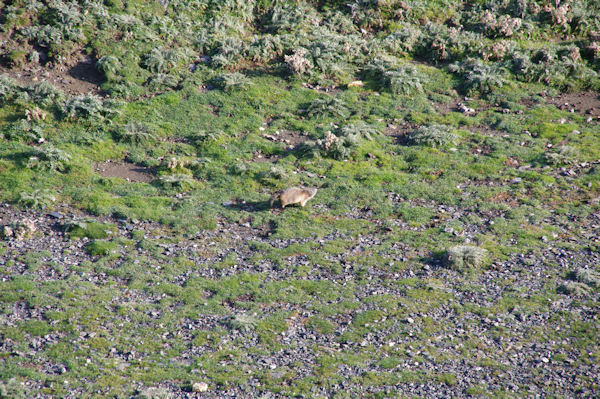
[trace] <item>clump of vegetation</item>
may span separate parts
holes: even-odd
[[[100,58],[96,63],[96,68],[105,74],[105,76],[115,75],[121,66],[120,61],[114,56],[108,55]]]
[[[577,297],[585,297],[593,293],[593,289],[586,284],[580,282],[574,281],[565,281],[557,288],[557,292],[567,295]]]
[[[596,288],[600,287],[600,272],[594,271],[596,270],[581,267],[576,269],[573,275],[574,280],[578,282],[586,284],[592,287],[596,287]]]
[[[344,118],[350,114],[346,105],[341,99],[334,97],[327,97],[325,98],[318,98],[312,101],[307,108],[306,113],[309,117],[313,117],[322,118],[326,116],[330,116]]]
[[[92,256],[104,256],[109,254],[117,250],[119,246],[116,242],[103,240],[93,240],[85,245],[85,249],[88,254]]]
[[[585,297],[594,293],[595,289],[600,288],[600,273],[593,269],[580,267],[566,275],[567,279],[557,288],[557,292],[567,295],[578,297]]]
[[[565,165],[569,165],[577,162],[577,157],[578,153],[577,149],[572,146],[567,145],[563,145],[556,148],[555,151],[550,152],[546,152],[544,156],[547,163],[553,165],[558,165],[562,166]]]
[[[257,326],[260,320],[254,315],[241,313],[228,317],[224,323],[231,329],[238,330],[245,332],[253,331]]]
[[[32,237],[37,230],[35,222],[31,219],[26,218],[21,220],[15,221],[10,224],[3,227],[2,234],[5,239],[13,238],[18,241],[21,241]]]
[[[463,271],[470,269],[476,269],[483,265],[487,258],[487,250],[479,247],[468,245],[457,245],[446,250],[445,261],[446,266],[453,270]]]
[[[150,144],[156,141],[157,137],[151,130],[149,126],[143,123],[137,122],[131,122],[127,124],[122,126],[115,131],[116,138],[120,141],[137,145]]]
[[[86,237],[92,239],[104,239],[116,233],[116,226],[112,224],[105,224],[92,221],[87,222],[79,220],[73,220],[64,224],[63,227],[64,231],[67,232],[70,238],[74,239]]]
[[[28,391],[29,391],[24,383],[19,383],[16,378],[11,378],[6,381],[0,382],[0,398],[5,399],[3,398],[20,399],[24,399],[28,397]]]
[[[303,48],[298,48],[300,49],[295,49],[291,55],[285,55],[284,59],[287,66],[292,73],[299,75],[303,75],[308,72],[313,68],[313,64],[309,58],[307,58],[308,50]]]
[[[21,192],[19,198],[18,202],[23,205],[29,208],[35,209],[42,210],[56,202],[56,197],[46,190],[37,189],[30,193],[25,192]]]
[[[65,102],[62,107],[62,112],[65,118],[74,118],[78,117],[103,120],[118,114],[119,103],[109,100],[102,101],[97,95],[81,95],[70,99]]]
[[[64,172],[68,167],[69,162],[71,159],[71,155],[64,151],[55,147],[47,142],[41,146],[34,149],[28,159],[26,166],[29,168],[34,169],[56,171]]]
[[[424,90],[422,84],[422,79],[421,75],[415,67],[411,65],[404,65],[397,67],[393,67],[391,63],[377,58],[376,60],[367,66],[366,70],[368,75],[377,82],[381,87],[386,89],[395,94],[403,94],[422,93]]]
[[[428,126],[422,126],[408,136],[412,144],[425,145],[433,147],[442,147],[446,145],[455,143],[459,137],[451,132],[450,127],[442,125],[433,124]]]
[[[189,191],[198,184],[194,181],[193,177],[188,174],[182,173],[173,173],[160,176],[159,181],[161,186],[165,189],[174,189],[180,192]]]
[[[450,65],[448,69],[452,72],[460,75],[462,79],[462,86],[464,91],[468,94],[472,94],[476,92],[484,94],[490,93],[496,89],[502,87],[506,82],[503,76],[503,68],[497,64],[485,64],[478,60],[474,61],[470,60],[466,62],[458,62]]]
[[[238,90],[243,90],[247,89],[251,82],[245,75],[239,72],[234,72],[234,73],[223,75],[221,79],[223,89],[227,92]]]

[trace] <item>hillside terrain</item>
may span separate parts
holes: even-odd
[[[50,0],[0,1],[0,398],[304,398],[597,397],[600,386],[600,7],[598,1],[522,0],[405,0],[287,1],[265,0]],[[273,193],[292,186],[316,187],[318,193],[304,206],[270,207]]]

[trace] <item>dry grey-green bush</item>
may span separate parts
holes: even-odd
[[[110,100],[102,100],[98,95],[79,95],[68,100],[62,105],[61,110],[64,117],[69,118],[81,117],[85,118],[98,119],[102,120],[108,117],[112,117],[119,113],[118,109],[121,105],[118,101]]]
[[[572,146],[566,145],[562,145],[551,152],[545,152],[544,156],[546,163],[554,165],[569,165],[577,162],[577,158],[578,152],[576,148]]]
[[[179,82],[178,77],[170,74],[161,73],[157,73],[150,77],[147,82],[148,87],[153,90],[158,90],[162,89],[173,88],[177,86]]]
[[[63,171],[65,170],[71,158],[70,154],[47,143],[34,149],[31,155],[28,159],[26,166],[32,169]]]
[[[446,145],[455,143],[458,139],[458,136],[451,132],[449,126],[433,124],[428,126],[420,126],[417,130],[410,134],[409,139],[411,143],[419,145],[427,145],[433,147],[441,147]]]
[[[455,270],[459,270],[459,271],[467,269],[480,267],[487,259],[487,250],[479,247],[468,245],[459,245],[449,248],[446,252],[445,263],[448,268]]]
[[[259,319],[254,315],[252,315],[241,313],[242,314],[237,314],[228,318],[225,323],[229,328],[242,331],[247,332],[254,330],[259,323]]]
[[[116,137],[120,142],[124,142],[134,144],[138,144],[151,143],[156,141],[157,137],[152,131],[150,127],[144,123],[136,122],[131,122],[127,124],[122,126],[116,130]]]
[[[245,75],[239,72],[234,72],[234,73],[222,75],[221,79],[223,90],[228,92],[236,90],[246,90],[251,83],[252,83],[250,79]]]
[[[96,63],[96,68],[102,72],[106,75],[111,74],[115,74],[121,66],[119,60],[114,56],[108,55],[100,58]]]
[[[557,288],[557,292],[567,295],[578,297],[584,297],[590,295],[593,291],[591,287],[584,283],[574,281],[566,280]]]
[[[47,190],[43,190],[37,189],[30,193],[24,192],[20,193],[18,202],[23,205],[29,208],[41,210],[45,208],[55,202],[56,202],[56,197]]]
[[[309,58],[307,58],[308,50],[304,48],[301,48],[294,50],[293,54],[284,56],[284,60],[287,66],[291,72],[300,75],[302,75],[309,71],[313,68],[313,65]]]
[[[343,118],[347,117],[349,113],[348,109],[346,105],[342,100],[335,97],[329,97],[325,98],[318,98],[314,100],[309,104],[306,114],[310,117],[316,117],[320,118],[328,115],[336,117],[335,116]]]
[[[494,89],[502,87],[505,83],[503,68],[497,64],[485,64],[478,60],[469,60],[465,62],[459,62],[452,64],[448,67],[451,72],[460,74],[463,80],[462,85],[463,89],[468,93],[478,92],[484,94],[492,92]]]
[[[600,272],[590,269],[580,267],[580,268],[576,269],[573,276],[576,281],[582,283],[586,284],[592,287],[600,288]]]
[[[187,174],[179,173],[174,173],[159,177],[159,181],[162,187],[166,189],[175,189],[179,191],[188,191],[192,189],[196,183],[193,178],[193,177]]]
[[[18,241],[21,241],[32,237],[37,230],[36,224],[33,220],[25,218],[21,220],[15,221],[8,225],[3,226],[2,233],[3,238],[8,239],[14,239]]]
[[[351,124],[346,125],[337,130],[339,131],[338,135],[341,137],[356,138],[357,142],[359,138],[363,138],[367,140],[372,140],[379,132],[377,128],[362,121],[358,121]]]

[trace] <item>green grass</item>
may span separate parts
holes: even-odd
[[[445,366],[456,361],[483,368],[503,384],[501,373],[516,373],[502,359],[507,342],[551,344],[578,354],[574,368],[598,363],[597,327],[585,316],[598,310],[597,287],[585,288],[586,296],[558,290],[567,278],[554,253],[598,250],[593,228],[598,207],[600,144],[597,121],[587,122],[587,114],[559,109],[549,102],[567,91],[599,89],[598,60],[586,48],[599,6],[587,0],[570,11],[570,24],[561,26],[549,11],[518,10],[500,5],[495,15],[521,16],[524,26],[509,37],[484,20],[484,3],[455,4],[447,1],[395,2],[301,2],[289,8],[275,1],[171,2],[165,7],[156,2],[110,0],[96,4],[14,4],[2,6],[7,70],[59,71],[75,64],[82,48],[102,76],[103,98],[75,97],[41,83],[26,86],[0,76],[0,200],[26,213],[59,211],[66,216],[47,226],[71,239],[71,249],[30,249],[28,239],[44,240],[46,229],[18,243],[0,242],[0,336],[12,345],[0,354],[0,396],[107,397],[149,397],[169,394],[162,385],[188,390],[196,380],[206,381],[214,395],[230,388],[242,391],[261,382],[260,395],[355,397],[397,397],[408,384],[442,387],[451,395],[506,397],[532,395],[524,386],[517,394],[474,382],[467,386]],[[306,207],[270,208],[267,201],[275,191],[297,184],[320,188]],[[138,182],[96,173],[98,162],[123,162],[151,170],[151,182]],[[303,351],[307,360],[270,368],[259,360],[288,349]],[[486,258],[475,262],[465,255],[448,264],[445,251],[467,246],[486,250]],[[524,331],[513,331],[501,323],[511,318],[537,321]],[[288,344],[284,337],[296,328],[315,340]],[[573,389],[594,390],[598,383],[582,376],[573,380]],[[304,70],[294,69],[288,58],[305,50]],[[20,220],[2,221],[1,237],[18,227]],[[500,61],[488,52],[498,45],[510,47]],[[455,110],[457,101],[477,110],[472,117]],[[530,375],[536,384],[551,379],[541,369]],[[552,305],[568,301],[573,311],[554,312]],[[50,337],[31,358],[32,342]],[[570,396],[548,384],[545,395]],[[47,113],[44,120],[30,117],[36,107]],[[45,66],[35,60],[39,50],[51,62]],[[365,370],[346,378],[343,367]],[[552,361],[566,363],[566,355],[557,352]],[[490,279],[497,296],[486,295]],[[354,80],[363,80],[365,86],[347,87]],[[500,77],[505,84],[487,93]],[[581,48],[579,60],[568,46]],[[18,391],[26,380],[32,391]],[[541,284],[530,289],[523,281]]]

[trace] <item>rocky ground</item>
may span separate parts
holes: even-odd
[[[600,264],[598,252],[550,247],[536,256],[514,255],[468,278],[433,259],[423,267],[416,264],[400,269],[369,266],[357,273],[362,253],[380,244],[382,238],[371,234],[358,237],[352,252],[330,257],[343,266],[338,273],[311,267],[305,255],[289,256],[287,268],[278,266],[269,260],[254,261],[248,241],[283,249],[312,239],[271,239],[258,229],[234,224],[220,224],[217,228],[172,243],[158,224],[111,220],[118,226],[114,238],[131,239],[132,231],[142,231],[145,240],[154,240],[150,246],[122,247],[104,267],[84,267],[99,261],[84,249],[89,239],[71,240],[62,228],[67,221],[84,216],[63,208],[51,213],[24,212],[4,203],[0,209],[0,225],[29,219],[34,227],[23,239],[6,238],[0,260],[0,277],[4,283],[22,275],[54,299],[42,305],[3,298],[2,325],[23,326],[26,322],[51,320],[51,313],[65,311],[63,289],[81,292],[80,312],[71,313],[71,330],[50,328],[47,334],[24,334],[21,341],[4,336],[0,348],[3,359],[14,358],[57,381],[64,380],[63,397],[79,397],[87,392],[85,370],[98,367],[98,355],[90,342],[99,337],[132,336],[132,341],[122,341],[102,354],[103,362],[110,360],[120,371],[155,360],[151,353],[135,351],[136,332],[122,330],[136,325],[132,321],[146,313],[138,328],[156,327],[162,333],[164,350],[174,345],[178,351],[169,351],[168,360],[198,377],[187,384],[173,379],[151,383],[132,380],[127,386],[137,397],[275,397],[301,380],[314,382],[304,397],[333,396],[388,396],[455,397],[502,392],[509,396],[532,396],[594,397],[598,387],[599,363],[597,285],[588,298],[558,293],[569,271]],[[158,274],[169,259],[184,258],[190,262],[167,277],[173,285],[183,287],[197,277],[222,281],[241,274],[256,274],[266,283],[283,283],[297,278],[296,267],[308,264],[309,269],[302,279],[325,282],[343,294],[314,299],[327,307],[346,300],[353,305],[330,318],[333,328],[319,333],[306,321],[323,311],[308,302],[280,301],[260,304],[263,318],[283,312],[287,317],[274,345],[268,347],[254,329],[231,329],[221,336],[217,346],[195,340],[196,332],[221,330],[225,316],[197,308],[197,317],[183,317],[164,330],[156,324],[182,303],[175,301],[167,305],[161,300],[166,296],[146,287],[132,288],[127,279],[113,272],[132,260],[131,253],[140,259],[139,273],[146,273],[144,262]],[[204,355],[221,351],[225,346],[262,348],[223,361],[241,368],[249,376],[239,384],[215,384],[196,361]],[[86,293],[95,299],[95,290],[109,288],[112,294],[102,302],[106,308],[102,326],[83,322],[85,310],[97,305],[85,304]],[[73,362],[55,362],[48,354],[52,347],[68,341],[77,354]],[[44,382],[34,377],[23,390],[38,398],[54,396],[44,393]],[[254,302],[251,293],[222,304],[238,315],[243,309],[241,302]],[[351,238],[336,233],[314,239],[320,245]],[[406,250],[399,242],[389,262],[401,262]],[[227,266],[215,267],[225,256],[234,252],[236,260]],[[193,392],[192,382],[207,382],[208,392]],[[125,306],[129,309],[144,308],[139,315],[118,311]],[[326,382],[314,377],[331,366]],[[323,364],[324,355],[335,360],[329,367]],[[35,253],[42,254],[34,266],[30,256]],[[47,289],[54,284],[59,293]],[[78,380],[71,388],[68,379]],[[85,357],[82,365],[75,359]]]

